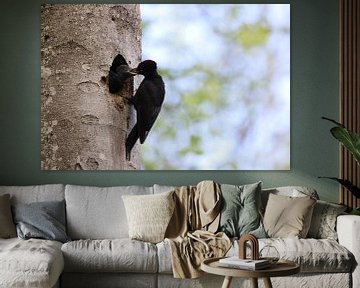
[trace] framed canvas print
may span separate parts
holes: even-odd
[[[290,4],[43,4],[41,8],[41,169],[47,170],[290,170]]]

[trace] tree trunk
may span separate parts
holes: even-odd
[[[140,62],[141,50],[141,42],[140,11],[139,4],[108,5],[100,4],[44,4],[41,9],[41,168],[49,170],[126,170],[139,168],[138,146],[134,146],[131,162],[126,161],[125,152],[125,142],[128,131],[134,124],[135,119],[134,110],[127,101],[134,93],[133,79],[129,80],[121,91],[117,94],[109,94],[108,85],[104,80],[107,75],[113,59],[118,54],[123,55],[132,68]]]

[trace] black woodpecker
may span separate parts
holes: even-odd
[[[156,62],[149,60],[145,60],[138,65],[137,68],[130,70],[130,73],[134,73],[142,75],[145,77],[139,86],[139,87],[134,96],[132,97],[131,102],[134,106],[137,113],[137,122],[132,129],[126,140],[126,159],[129,161],[131,157],[130,154],[133,147],[138,139],[140,139],[140,143],[143,144],[155,121],[159,115],[165,94],[165,86],[162,77],[158,74]]]
[[[118,54],[114,59],[110,68],[109,73],[109,92],[112,93],[116,93],[120,91],[125,81],[129,78],[137,74],[135,73],[130,72],[131,69],[122,55]]]

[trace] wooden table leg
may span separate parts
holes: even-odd
[[[265,288],[273,288],[270,278],[266,277],[267,278],[263,278],[265,286]]]
[[[258,279],[256,278],[251,278],[252,282],[252,287],[254,288],[258,288]]]
[[[232,282],[232,277],[230,276],[225,276],[222,286],[222,288],[230,288],[231,280]]]

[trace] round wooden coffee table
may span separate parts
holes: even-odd
[[[266,288],[272,288],[270,277],[289,276],[300,272],[300,266],[294,262],[286,260],[280,260],[269,268],[258,270],[248,270],[233,268],[219,266],[218,260],[222,258],[212,258],[203,261],[201,265],[201,270],[211,274],[221,275],[225,277],[222,288],[229,288],[233,277],[252,278],[253,288],[258,288],[258,278],[263,278]]]

